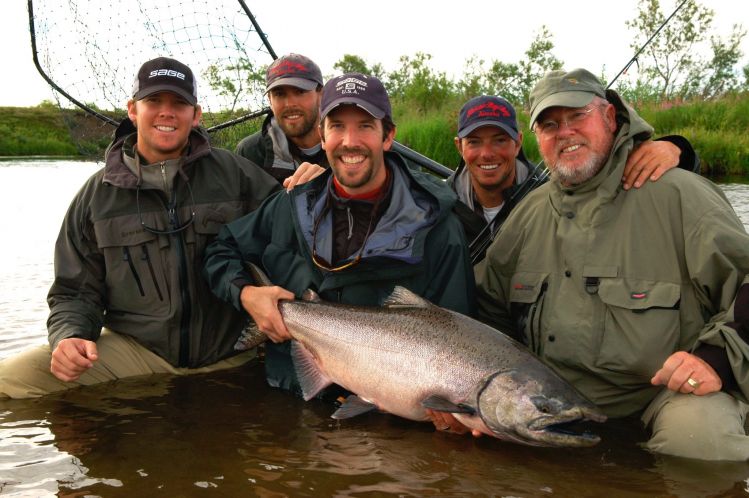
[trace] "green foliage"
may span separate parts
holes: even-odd
[[[702,6],[695,0],[687,0],[685,4],[648,45],[639,60],[641,77],[635,86],[641,88],[650,87],[660,100],[685,99],[697,96],[709,98],[737,88],[739,82],[733,68],[741,57],[740,44],[746,32],[737,24],[726,41],[715,35],[708,36],[712,25],[714,14],[712,10]],[[634,50],[639,49],[659,28],[667,17],[661,12],[660,0],[640,0],[638,15],[625,23],[636,32],[631,46]],[[709,38],[713,56],[708,60],[699,55],[699,49]]]
[[[382,79],[384,74],[384,70],[381,64],[377,63],[369,66],[364,59],[356,55],[349,54],[345,54],[342,59],[336,62],[333,67],[340,73],[346,73],[357,72],[363,74],[375,76],[379,79]]]
[[[438,72],[432,69],[428,64],[432,57],[432,55],[419,52],[412,58],[404,55],[400,59],[400,67],[387,75],[387,79],[383,82],[392,101],[397,102],[409,102],[423,113],[431,109],[440,108],[444,101],[454,95],[454,85],[444,72]]]
[[[204,79],[215,93],[227,99],[229,112],[234,112],[240,102],[249,98],[261,102],[265,86],[265,75],[267,67],[254,65],[248,57],[241,57],[237,63],[228,65],[212,64],[202,73]]]

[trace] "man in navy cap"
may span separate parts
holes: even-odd
[[[307,181],[322,169],[328,167],[328,162],[324,151],[321,146],[318,132],[320,99],[322,94],[323,79],[319,66],[310,59],[300,54],[290,53],[275,60],[268,68],[266,74],[266,89],[272,113],[268,115],[259,131],[245,138],[237,144],[236,152],[260,166],[286,186],[290,188],[299,183]],[[287,180],[293,175],[293,180]]]
[[[490,237],[485,229],[489,223],[500,223],[522,196],[518,194],[541,185],[545,180],[539,180],[542,169],[536,170],[536,165],[527,159],[522,149],[523,135],[519,128],[514,107],[501,97],[483,95],[469,100],[460,110],[457,135],[454,140],[462,161],[448,182],[459,197],[455,210],[465,230],[469,244],[480,235]],[[672,136],[656,142],[645,141],[630,155],[624,175],[624,188],[637,187],[649,179],[656,180],[667,170],[676,166],[692,170],[699,164],[689,142],[682,137]],[[484,257],[482,252],[474,257],[474,263]]]
[[[432,176],[407,167],[403,158],[390,150],[395,132],[389,99],[380,79],[362,74],[350,73],[329,80],[322,90],[320,136],[331,168],[310,182],[270,198],[260,209],[225,226],[206,252],[205,273],[213,291],[222,299],[249,313],[259,328],[275,342],[266,347],[266,372],[269,385],[300,392],[299,384],[289,354],[289,333],[278,310],[278,300],[299,297],[308,288],[314,290],[325,300],[361,305],[380,305],[398,284],[439,305],[468,315],[474,312],[473,278],[465,239],[459,222],[452,212],[456,197],[445,184]],[[247,261],[260,265],[278,287],[259,287],[244,267]]]
[[[234,348],[247,317],[212,296],[200,274],[203,249],[222,225],[257,207],[267,196],[280,188],[273,178],[248,161],[229,152],[213,148],[205,131],[199,127],[201,115],[195,77],[188,66],[172,58],[160,57],[143,63],[134,80],[131,100],[127,103],[128,115],[119,126],[105,154],[105,166],[85,183],[65,215],[55,249],[55,277],[48,296],[50,314],[47,323],[50,344],[33,348],[0,362],[0,397],[23,398],[138,375],[158,373],[185,374],[239,366],[254,356],[253,350],[241,353]]]

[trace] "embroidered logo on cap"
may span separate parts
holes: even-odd
[[[647,292],[632,292],[630,296],[633,299],[639,300],[647,298]]]
[[[291,61],[286,60],[269,70],[273,77],[287,74],[294,73],[305,73],[310,71],[307,67],[302,64]]]
[[[151,78],[159,76],[166,76],[175,77],[179,79],[184,80],[186,75],[182,73],[175,70],[169,69],[160,69],[158,70],[154,70],[150,72],[148,77]]]
[[[365,92],[367,88],[367,82],[361,80],[356,78],[348,78],[340,81],[336,83],[335,92],[342,94],[340,95],[351,94],[357,95],[361,92]]]
[[[474,114],[478,113],[477,116],[482,117],[488,116],[495,117],[510,117],[511,115],[509,111],[505,106],[496,104],[496,103],[490,101],[474,107],[468,110],[466,114],[470,117],[474,117]]]

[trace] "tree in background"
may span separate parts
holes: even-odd
[[[433,56],[418,51],[413,58],[405,55],[400,57],[400,67],[389,73],[383,82],[392,100],[407,101],[416,106],[419,112],[424,112],[429,109],[438,108],[455,93],[454,83],[447,77],[445,73],[436,71],[430,67],[429,62]]]
[[[735,25],[731,34],[726,41],[716,35],[709,36],[714,14],[712,10],[702,6],[695,0],[687,0],[673,18],[649,44],[642,54],[646,56],[639,60],[639,79],[634,87],[652,87],[658,100],[684,99],[697,96],[709,98],[737,88],[738,78],[734,68],[741,56],[739,45],[746,33],[739,25]],[[653,35],[665,20],[659,0],[640,0],[638,15],[625,24],[636,32],[631,48],[637,50]],[[700,50],[709,39],[713,55],[709,60],[700,55]]]
[[[486,77],[490,94],[499,95],[516,104],[521,105],[526,111],[529,107],[529,94],[536,82],[546,73],[553,70],[562,69],[563,63],[552,52],[554,45],[551,32],[543,25],[526,51],[523,59],[516,63],[506,63],[495,59]]]
[[[457,88],[462,95],[464,100],[483,94],[498,95],[527,110],[529,105],[529,93],[537,81],[549,71],[559,69],[564,65],[552,52],[554,45],[552,39],[553,35],[546,26],[542,25],[529,47],[525,52],[525,57],[518,62],[509,63],[498,60],[493,60],[488,70],[484,68],[485,61],[472,57],[467,60],[465,66],[464,76],[457,84]]]
[[[202,76],[209,86],[216,94],[225,98],[228,103],[228,112],[233,113],[241,101],[252,99],[261,102],[265,87],[265,75],[267,66],[256,66],[247,57],[241,57],[237,63],[228,65],[212,64],[203,72]]]
[[[344,54],[343,58],[336,62],[333,67],[340,73],[344,73],[357,72],[363,74],[371,75],[377,77],[378,79],[382,79],[384,75],[384,71],[382,65],[378,63],[368,65],[364,59],[359,56],[350,54]]]

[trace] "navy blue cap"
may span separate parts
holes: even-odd
[[[323,88],[321,103],[321,119],[325,118],[332,110],[341,105],[355,105],[365,110],[376,119],[387,117],[392,121],[391,105],[386,91],[381,81],[377,77],[356,73],[347,73],[329,80]]]
[[[458,129],[458,138],[464,138],[473,131],[478,128],[484,126],[493,126],[501,128],[514,140],[518,140],[518,128],[515,109],[510,103],[501,97],[489,96],[479,96],[468,101],[460,110]]]

